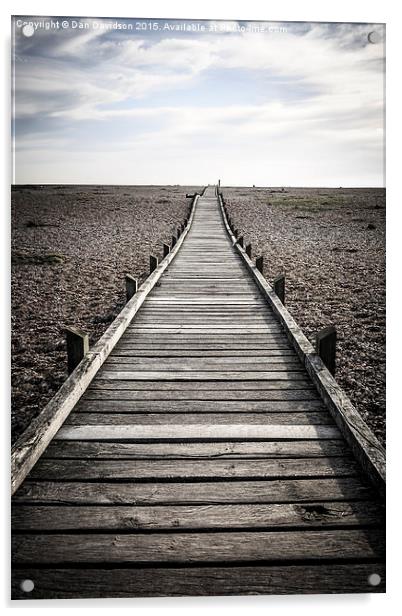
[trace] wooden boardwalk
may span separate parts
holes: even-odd
[[[13,497],[13,560],[12,583],[14,598],[99,597],[265,593],[385,592],[383,499],[355,457],[273,311],[247,269],[228,232],[214,188],[209,186],[196,205],[191,227],[175,259],[169,265],[67,419]],[[26,594],[19,585],[27,578],[35,583],[34,591]],[[378,574],[382,579],[376,587],[369,584],[369,575]]]

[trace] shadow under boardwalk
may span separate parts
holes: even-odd
[[[191,229],[180,250],[71,414],[13,498],[13,598],[119,597],[173,595],[363,592],[384,591],[384,529],[382,503],[358,465],[273,314],[236,253],[225,229],[213,186],[199,199]],[[36,584],[31,594],[24,593],[19,584],[29,578]],[[371,574],[380,575],[379,585],[370,585]]]

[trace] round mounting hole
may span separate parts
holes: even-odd
[[[367,36],[369,43],[374,44],[376,44],[380,42],[381,40],[381,36],[379,32],[375,31],[371,31]]]
[[[30,579],[26,579],[21,582],[20,587],[23,592],[30,593],[34,588],[34,582]]]
[[[22,29],[22,32],[24,36],[29,37],[33,36],[34,32],[35,32],[34,28],[32,24],[25,24]]]
[[[381,582],[381,577],[379,574],[373,573],[368,578],[368,583],[372,586],[378,586]]]

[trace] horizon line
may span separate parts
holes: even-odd
[[[182,184],[174,183],[170,184],[148,183],[129,184],[119,183],[100,183],[92,182],[88,183],[60,182],[31,182],[23,183],[19,182],[17,183],[11,183],[11,187],[20,186],[105,186],[121,187],[134,186],[159,186],[163,187],[168,186],[180,186],[184,187],[195,186],[217,186],[219,183],[203,183],[189,182]],[[380,186],[372,185],[258,185],[236,184],[224,184],[220,183],[220,188],[273,188],[277,189],[296,188],[303,188],[346,189],[361,189],[365,188],[376,189],[386,189],[385,185]]]

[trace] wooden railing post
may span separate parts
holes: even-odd
[[[158,258],[152,255],[150,255],[150,275],[158,266]]]
[[[125,278],[126,290],[126,297],[127,303],[137,292],[138,285],[137,280],[127,273]]]
[[[238,238],[238,243],[242,248],[244,244],[244,237],[242,236]]]
[[[273,283],[273,288],[276,294],[284,306],[285,302],[285,276],[286,275],[282,274],[274,278]]]
[[[236,228],[233,232],[233,235],[236,237],[234,238],[238,238],[239,232]]]
[[[167,244],[163,243],[163,257],[165,258],[170,252],[170,246]]]
[[[250,259],[252,255],[252,244],[250,243],[248,244],[247,244],[245,249],[246,253]]]
[[[261,272],[259,273],[263,274],[263,256],[261,256],[256,258],[256,268]]]
[[[89,349],[89,339],[87,334],[76,328],[65,328],[66,343],[67,349],[67,356],[68,374],[71,374],[85,356]]]
[[[181,227],[178,227],[177,230],[177,239],[180,237],[181,233]]]
[[[175,236],[173,235],[172,236],[171,243],[172,249],[176,244],[177,240]]]
[[[334,376],[336,368],[336,343],[337,337],[336,328],[333,326],[329,326],[319,331],[316,335],[316,352],[319,356],[331,374]]]

